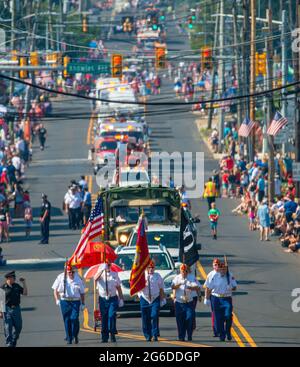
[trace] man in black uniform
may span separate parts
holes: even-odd
[[[0,318],[4,318],[4,330],[6,341],[6,347],[16,347],[17,341],[19,337],[20,333],[22,329],[22,321],[20,305],[20,301],[21,295],[27,295],[28,292],[26,282],[24,278],[20,278],[21,286],[15,282],[16,276],[15,271],[11,271],[5,275],[6,283],[1,287],[5,293],[5,313],[0,312]]]
[[[44,150],[45,144],[46,139],[47,131],[43,124],[40,124],[38,130],[38,134],[40,145],[40,149],[43,150]]]
[[[51,205],[49,201],[47,199],[47,195],[43,193],[42,196],[43,202],[41,208],[40,220],[41,224],[41,239],[40,244],[48,244],[49,238],[49,230],[51,210]]]

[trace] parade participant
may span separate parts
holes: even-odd
[[[216,203],[214,202],[212,203],[211,204],[211,208],[208,212],[208,216],[210,221],[212,235],[213,239],[217,240],[217,228],[218,220],[220,215],[220,211],[216,208]]]
[[[193,324],[193,330],[197,329],[196,328],[196,310],[198,299],[200,303],[202,300],[201,289],[201,285],[198,290],[193,290],[191,295],[192,295],[194,311]],[[189,268],[189,273],[187,277],[188,280],[192,282],[197,281],[196,278],[196,273],[195,264],[190,267]]]
[[[60,306],[64,323],[66,335],[67,344],[72,344],[73,340],[76,345],[79,342],[78,337],[80,326],[79,321],[79,317],[80,307],[83,312],[85,306],[84,283],[80,277],[69,264],[65,268],[65,272],[58,275],[58,276],[53,284],[52,288],[54,291],[54,296],[56,304]]]
[[[206,198],[208,203],[209,211],[211,208],[211,203],[216,201],[215,200],[217,195],[216,185],[213,181],[211,176],[208,180],[209,181],[205,183],[204,194],[204,198]]]
[[[212,266],[213,266],[213,270],[208,273],[206,279],[212,279],[217,272],[218,272],[220,263],[221,263],[219,259],[217,258],[216,257],[213,261]],[[212,326],[214,337],[218,337],[219,335],[217,329],[217,327],[215,322],[213,309],[212,306],[212,302],[211,304],[211,316]]]
[[[82,198],[78,190],[76,185],[72,185],[70,190],[71,192],[65,197],[65,201],[67,208],[68,213],[70,213],[71,229],[75,230],[80,228],[80,219],[82,203]]]
[[[40,244],[48,244],[49,240],[49,228],[51,216],[51,205],[47,198],[47,195],[43,193],[42,196],[43,202],[42,202],[40,218],[41,228],[41,239]]]
[[[192,291],[197,291],[200,289],[200,285],[197,280],[193,281],[188,280],[188,276],[189,268],[185,263],[180,266],[180,274],[175,277],[172,282],[172,289],[175,290],[175,296],[174,300],[175,304],[175,313],[177,325],[178,333],[178,338],[180,341],[184,341],[187,333],[188,342],[192,340],[193,328],[194,309],[193,302]]]
[[[83,206],[82,211],[83,209],[83,224],[86,225],[86,223],[87,223],[91,213],[92,203],[92,197],[90,192],[89,192],[87,187],[85,187],[84,190]]]
[[[43,124],[41,123],[39,126],[37,131],[40,144],[40,149],[43,150],[44,150],[45,146],[46,139],[47,133],[47,131]]]
[[[121,283],[119,278],[118,273],[111,271],[111,266],[110,262],[100,265],[98,270],[93,279],[97,282],[97,287],[99,294],[99,300],[100,310],[102,318],[102,328],[101,332],[102,338],[102,343],[107,343],[109,338],[109,333],[111,337],[111,342],[116,342],[115,334],[116,330],[116,314],[119,307],[124,307],[123,293],[122,295]]]
[[[217,328],[217,332],[219,335],[221,341],[225,341],[226,336],[229,341],[232,340],[231,332],[232,320],[232,291],[236,290],[237,284],[236,280],[228,270],[224,263],[220,263],[218,269],[219,271],[212,277],[207,279],[205,283],[205,297],[204,304],[212,307],[214,314],[214,318]]]
[[[164,283],[162,278],[160,274],[155,271],[155,264],[153,260],[151,260],[147,269],[146,276],[146,286],[143,290],[138,293],[140,299],[140,303],[142,318],[142,326],[144,335],[146,340],[150,342],[153,337],[153,341],[158,341],[159,327],[159,312],[160,308],[166,303],[164,291]]]
[[[20,307],[21,295],[27,295],[28,293],[26,282],[24,278],[19,279],[22,284],[22,286],[15,282],[16,278],[15,270],[5,274],[6,282],[1,288],[5,291],[5,312],[0,312],[0,318],[4,318],[4,330],[6,342],[6,347],[16,347],[18,339],[22,329],[22,320],[21,311]]]

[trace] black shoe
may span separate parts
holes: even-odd
[[[72,342],[73,341],[69,340],[68,339],[67,344],[72,344]]]
[[[101,343],[108,343],[108,340],[107,339],[103,339],[102,338]]]
[[[78,337],[75,337],[74,340],[74,344],[78,344],[79,342],[79,341]]]
[[[116,336],[118,333],[118,331],[116,329],[114,333]]]
[[[225,337],[220,337],[220,341],[223,342],[225,341]]]
[[[184,338],[179,338],[178,340],[182,342],[186,341],[185,340]]]
[[[219,334],[214,334],[213,337],[219,337]]]
[[[146,341],[151,342],[152,338],[150,337],[151,338],[146,338]]]
[[[192,337],[188,337],[187,341],[188,339],[188,341],[192,341]]]
[[[116,338],[114,334],[111,334],[111,342],[115,343],[116,342]]]
[[[158,337],[157,336],[153,338],[154,343],[155,342],[158,342]]]
[[[231,334],[228,334],[227,336],[227,340],[230,341],[232,340],[232,338]]]

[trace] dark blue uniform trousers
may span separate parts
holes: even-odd
[[[115,296],[114,297],[110,297],[108,300],[103,297],[99,297],[99,301],[100,309],[102,320],[102,340],[108,341],[109,335],[109,333],[114,334],[115,334],[116,328],[116,319],[118,307],[118,298],[119,297]]]
[[[6,306],[6,311],[4,314],[4,332],[6,340],[6,346],[16,346],[16,343],[19,337],[20,333],[22,329],[22,320],[20,306],[17,306],[13,308]]]
[[[212,295],[211,298],[212,310],[213,308],[214,316],[215,323],[217,330],[218,335],[219,333],[220,339],[225,339],[225,336],[231,336],[232,316],[233,307],[232,306],[232,298],[230,297],[226,297],[222,298],[218,297]]]
[[[64,322],[66,337],[68,342],[72,342],[72,339],[78,337],[80,326],[79,322],[79,318],[80,304],[81,304],[80,300],[76,301],[69,301],[61,300],[60,304],[61,306],[61,310]]]
[[[185,339],[187,333],[187,335],[188,339],[192,338],[193,328],[193,322],[195,311],[193,301],[187,303],[183,303],[175,302],[175,313],[178,331],[178,338],[181,339]]]
[[[159,319],[160,301],[160,297],[158,297],[151,303],[147,302],[142,296],[140,299],[140,305],[142,317],[142,323],[143,333],[147,341],[153,337],[157,337],[159,333]]]

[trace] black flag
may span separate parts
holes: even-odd
[[[180,231],[179,254],[179,261],[186,264],[190,266],[194,264],[199,258],[199,255],[196,247],[196,243],[194,234],[193,234],[191,226],[188,220],[183,208],[181,210],[181,222]]]

